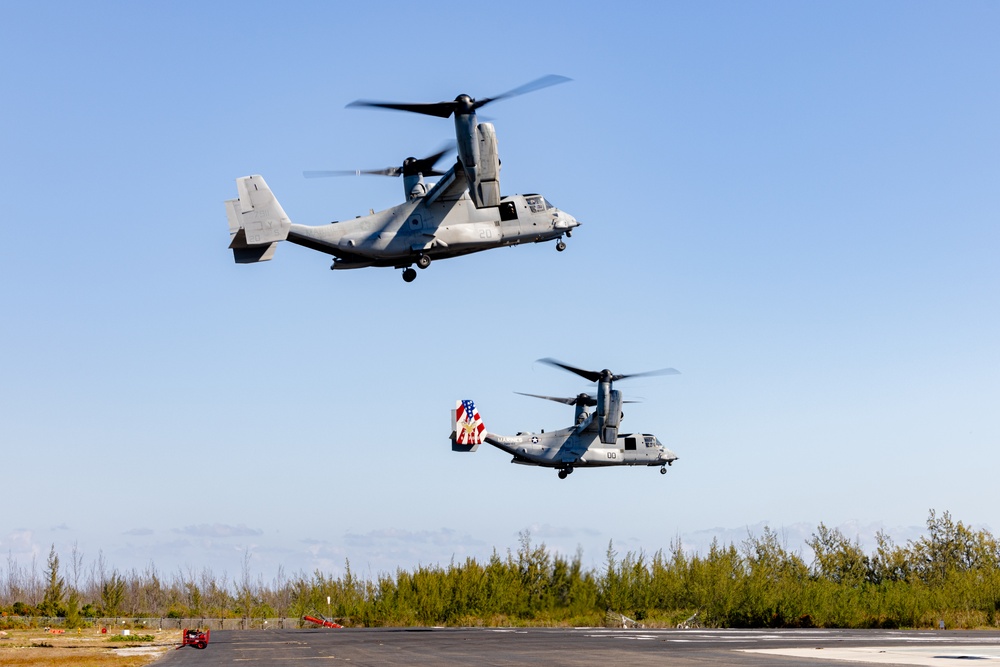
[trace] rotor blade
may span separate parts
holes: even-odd
[[[595,406],[597,402],[595,399],[586,394],[581,394],[575,397],[555,397],[519,392],[513,392],[521,395],[530,396],[553,401],[568,405],[578,405],[582,404],[588,406]]]
[[[555,366],[576,374],[584,378],[593,382],[599,382],[603,375],[606,380],[616,381],[634,377],[661,375],[674,375],[681,373],[673,368],[667,368],[644,372],[624,374],[609,374],[609,376],[604,375],[605,371],[590,371],[577,368],[551,358],[544,358],[537,361]]]
[[[398,166],[369,170],[320,170],[304,171],[303,175],[307,178],[315,178],[341,176],[376,175],[395,177],[402,175],[407,176],[421,174],[425,176],[440,176],[445,173],[434,169],[434,165],[447,153],[454,150],[454,142],[447,142],[434,154],[425,158],[407,157],[402,166]]]
[[[557,75],[547,75],[496,96],[482,99],[475,102],[474,107],[477,109],[491,102],[524,94],[548,87],[571,81],[568,77]]]
[[[433,168],[441,159],[446,154],[456,148],[454,142],[448,142],[439,151],[432,155],[422,159],[408,158],[404,163],[402,169],[403,175],[415,175],[420,173],[426,176],[441,176],[445,172],[439,172]]]
[[[453,101],[449,102],[431,103],[403,103],[381,102],[362,100],[357,100],[348,104],[346,108],[365,107],[370,107],[405,111],[443,118],[448,118],[454,111],[457,104]]]
[[[613,379],[616,381],[619,380],[636,377],[650,376],[671,375],[677,375],[681,372],[673,368],[665,368],[661,369],[636,373],[614,375]]]
[[[557,402],[568,405],[575,405],[576,397],[571,398],[555,397],[540,395],[533,394],[521,392],[513,392],[520,395],[534,397]]]
[[[561,368],[568,371],[576,374],[592,382],[597,382],[601,376],[600,372],[590,371],[574,367],[559,361],[552,358],[543,358],[536,361]]]
[[[372,175],[399,176],[402,171],[401,167],[392,167],[388,168],[375,170],[320,170],[304,171],[302,175],[306,178],[317,178],[341,176]]]

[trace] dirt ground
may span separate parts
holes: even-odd
[[[181,631],[176,629],[160,631],[143,629],[132,630],[132,635],[154,635],[154,641],[110,641],[111,634],[102,634],[99,627],[55,633],[39,629],[0,631],[0,664],[10,667],[139,667],[150,664],[166,652],[181,644]]]

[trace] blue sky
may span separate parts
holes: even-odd
[[[246,550],[261,573],[342,569],[345,558],[365,574],[488,554],[517,546],[519,531],[597,566],[610,539],[619,551],[666,549],[674,538],[701,549],[716,535],[733,542],[768,524],[796,550],[821,521],[867,541],[880,526],[902,541],[917,535],[931,507],[977,526],[1000,530],[995,472],[1000,466],[1000,187],[999,5],[990,2],[526,3],[449,10],[420,3],[111,3],[7,2],[0,9],[0,165],[7,236],[0,248],[0,459],[7,510],[0,515],[0,549],[22,562],[77,544],[88,560],[101,552],[113,567],[239,571]],[[436,263],[409,286],[390,268],[331,273],[327,256],[284,244],[270,263],[238,267],[231,260],[223,201],[236,196],[235,178],[262,173],[295,223],[319,224],[399,203],[400,182],[375,178],[305,180],[302,170],[376,168],[432,152],[453,135],[450,121],[343,107],[358,98],[435,102],[463,93],[489,97],[551,72],[574,82],[490,106],[503,160],[503,193],[540,192],[584,223],[563,254],[547,243]],[[447,413],[457,398],[474,398],[490,430],[502,433],[568,425],[569,409],[511,393],[575,394],[588,385],[533,360],[550,356],[587,368],[632,372],[673,365],[683,374],[621,383],[626,395],[645,399],[627,410],[625,429],[655,433],[681,457],[665,478],[654,469],[584,470],[561,482],[553,471],[514,466],[496,449],[460,456],[449,451]]]

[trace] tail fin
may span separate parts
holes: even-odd
[[[262,176],[254,175],[236,179],[239,199],[225,201],[231,239],[229,247],[233,250],[236,263],[252,263],[270,260],[273,256],[277,243],[287,238],[291,222],[267,185]]]
[[[475,452],[479,445],[483,443],[487,432],[473,401],[468,399],[455,402],[456,406],[452,413],[453,428],[452,435],[452,450],[462,452]]]

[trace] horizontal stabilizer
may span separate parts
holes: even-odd
[[[453,431],[451,439],[452,441],[452,451],[455,452],[464,452],[462,453],[475,452],[478,448],[478,444],[459,444],[456,437],[456,435]]]
[[[259,246],[244,248],[232,248],[234,255],[235,263],[240,264],[255,263],[272,259],[278,242],[273,242],[266,246]]]

